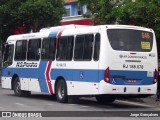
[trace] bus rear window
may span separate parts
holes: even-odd
[[[143,31],[130,29],[108,29],[107,32],[108,38],[112,48],[115,50],[123,51],[127,51],[144,52],[150,52],[152,50],[153,42],[153,34],[150,32]]]

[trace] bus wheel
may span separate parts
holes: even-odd
[[[114,102],[116,98],[116,95],[100,95],[96,96],[96,98],[98,102],[98,103],[102,104],[106,104]]]
[[[13,89],[14,89],[14,94],[17,96],[28,96],[32,93],[29,91],[25,91],[21,90],[21,86],[19,78],[15,78]]]
[[[65,103],[68,102],[67,89],[67,88],[66,84],[64,80],[59,80],[56,86],[56,97],[57,101],[61,103]]]

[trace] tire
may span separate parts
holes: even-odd
[[[98,102],[98,103],[103,104],[108,104],[114,102],[117,96],[115,95],[100,95],[96,96],[96,98]]]
[[[56,98],[58,102],[63,103],[67,103],[68,101],[67,88],[67,86],[64,80],[59,80],[56,86]]]
[[[15,95],[20,97],[23,96],[28,96],[32,93],[29,91],[25,91],[21,90],[21,86],[19,78],[15,78],[14,85],[13,84],[14,93]]]

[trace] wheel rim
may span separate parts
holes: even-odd
[[[58,89],[58,95],[60,99],[63,99],[65,95],[65,91],[64,86],[60,85]]]
[[[20,87],[20,82],[17,82],[16,85],[16,92],[19,94],[21,90]]]

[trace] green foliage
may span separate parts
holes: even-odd
[[[155,31],[157,39],[160,39],[160,6],[160,0],[135,0],[135,2],[132,2],[132,0],[124,0],[124,2],[120,4],[110,3],[109,0],[79,0],[79,3],[82,4],[87,4],[87,9],[90,11],[84,16],[89,17],[94,19],[92,20],[97,22],[95,23],[98,24],[109,24],[118,22],[120,24],[128,24],[133,25],[142,26],[146,27],[151,28]],[[96,21],[97,19],[99,21]]]
[[[2,0],[4,1],[0,2],[0,17],[1,15],[0,24],[1,26],[5,25],[6,26],[11,26],[13,23],[15,19],[13,15],[14,13],[18,11],[18,7],[24,2],[27,0],[19,0],[21,1],[17,0]]]
[[[65,12],[63,0],[1,0],[0,3],[0,27],[1,35],[4,35],[0,38],[3,39],[3,40],[14,32],[15,29],[20,26],[24,26],[24,25],[28,28],[26,32],[29,32],[31,29],[31,25],[33,30],[34,27],[34,31],[38,31],[40,28],[45,27],[51,26],[58,25],[60,20],[61,20],[62,16]]]
[[[79,0],[79,3],[82,4],[87,4],[87,7],[88,13],[85,14],[84,17],[89,17],[93,19],[94,24],[99,24],[112,23],[115,18],[116,17],[114,17],[110,14],[108,13],[111,13],[114,6],[114,5],[109,2],[109,0]]]
[[[42,27],[57,25],[58,25],[60,20],[61,20],[62,16],[63,12],[64,14],[63,4],[60,4],[60,1],[56,0],[52,1],[54,0],[27,0],[26,2],[21,4],[22,5],[18,8],[18,12],[15,12],[14,17],[15,17],[17,21],[22,21],[24,25],[25,24],[30,25],[34,25]]]
[[[160,39],[160,13],[159,15],[160,7],[160,1],[156,0],[136,0],[136,2],[129,2],[129,0],[123,4],[119,6],[118,6],[117,10],[118,12],[117,16],[120,24],[131,24],[151,28],[155,31],[157,39]]]

